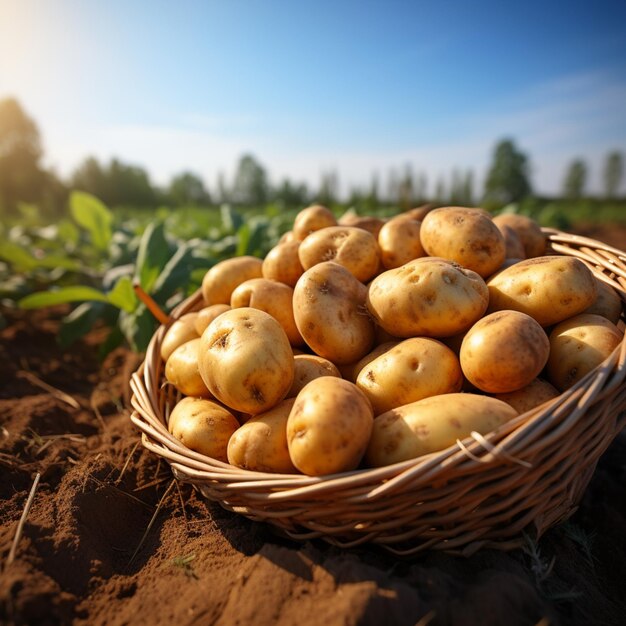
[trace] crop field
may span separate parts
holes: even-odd
[[[506,552],[485,548],[466,558],[435,551],[406,559],[393,557],[382,549],[366,545],[343,550],[316,539],[298,543],[275,534],[268,525],[249,520],[204,499],[191,485],[174,481],[169,465],[143,447],[137,429],[130,423],[130,379],[159,323],[136,291],[137,284],[166,313],[199,288],[207,271],[226,258],[248,255],[263,258],[293,223],[297,212],[272,205],[247,210],[228,206],[167,209],[109,208],[88,193],[72,192],[65,217],[49,220],[28,204],[0,227],[0,469],[3,477],[0,483],[0,622],[10,624],[258,624],[482,624],[621,624],[625,615],[626,485],[626,432],[618,435],[601,459],[577,512],[565,523],[552,528],[540,539],[525,533],[522,547]],[[533,201],[504,209],[531,216],[541,223],[626,248],[626,207],[621,203]],[[379,207],[374,213],[385,218],[399,213],[396,207]],[[352,208],[339,204],[331,209],[337,218]]]

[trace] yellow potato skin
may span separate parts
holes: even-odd
[[[512,392],[497,394],[494,397],[505,402],[514,408],[520,414],[524,413],[542,404],[559,396],[559,391],[547,381],[537,378],[525,387]]]
[[[198,315],[197,311],[186,314],[175,320],[167,330],[165,335],[161,344],[160,354],[163,361],[167,361],[176,348],[191,340],[200,337],[195,328],[195,322]]]
[[[608,357],[623,339],[623,333],[611,322],[602,316],[591,314],[580,314],[562,322],[553,329],[550,335],[550,356],[547,367],[548,377],[551,383],[562,392],[571,387]]]
[[[598,295],[596,301],[589,307],[583,311],[583,313],[601,315],[616,325],[620,319],[622,311],[622,301],[615,290],[609,285],[596,277],[596,283],[598,290]]]
[[[337,220],[329,209],[321,205],[313,205],[304,209],[297,214],[294,223],[292,232],[295,241],[302,241],[313,232],[331,226],[337,226]]]
[[[347,226],[351,226],[363,229],[371,233],[376,238],[378,238],[380,230],[385,223],[385,220],[379,218],[366,216],[360,216],[348,212],[341,217],[338,221],[338,225]]]
[[[494,223],[498,228],[502,230],[506,227],[512,228],[518,236],[524,249],[525,255],[528,259],[541,256],[545,253],[547,245],[547,240],[538,223],[526,216],[514,214],[501,214],[493,218]]]
[[[251,256],[243,256],[227,259],[218,263],[206,272],[201,287],[204,301],[207,306],[215,304],[229,304],[232,293],[237,286],[249,279],[262,277],[262,260]]]
[[[297,471],[290,459],[287,442],[287,420],[296,399],[292,398],[281,402],[269,411],[251,418],[233,433],[228,443],[227,454],[229,463],[238,467],[252,471],[279,473],[296,473]]]
[[[509,405],[497,399],[469,393],[456,393],[430,397],[391,410],[375,418],[371,437],[365,457],[367,464],[372,467],[379,467],[419,457],[431,453],[440,451],[467,437],[474,431],[484,435],[499,427],[517,415],[516,411]]]
[[[373,412],[370,403],[361,391],[351,382],[336,377],[321,377],[309,382],[298,395],[289,416],[287,424],[287,438],[290,457],[295,467],[303,473],[310,476],[320,476],[355,470],[358,466],[368,445],[373,423]]]
[[[479,389],[491,393],[504,393],[514,391],[528,385],[543,369],[548,359],[550,348],[548,337],[541,326],[531,316],[515,311],[500,311],[483,317],[468,331],[463,340],[460,352],[460,361],[463,373],[468,380]]]
[[[367,288],[352,275],[346,268],[333,262],[324,262],[316,265],[305,272],[299,280],[294,290],[294,314],[297,327],[306,342],[316,354],[337,364],[346,364],[354,362],[366,354],[372,347],[374,340],[374,325],[365,309],[365,300]]]
[[[531,316],[542,326],[548,326],[562,321],[581,312],[593,303],[597,296],[597,283],[592,273],[581,261],[573,257],[555,256],[545,256],[520,261],[489,279],[487,284],[489,291],[489,313],[501,310],[517,310]]]
[[[400,217],[389,220],[380,230],[378,237],[378,242],[381,253],[382,266],[386,269],[394,269],[414,259],[425,256],[425,251],[421,242],[420,236],[421,222]]]
[[[371,402],[375,415],[379,415],[391,409],[432,396],[461,391],[463,377],[458,357],[446,346],[437,340],[428,338],[410,338],[391,347],[364,367],[359,372],[356,383]]]
[[[200,337],[206,328],[217,316],[226,311],[231,309],[230,305],[226,304],[216,304],[203,308],[197,312],[197,316],[194,323],[194,327],[198,335]]]
[[[199,371],[209,391],[221,402],[231,409],[255,415],[265,412],[284,399],[293,382],[294,370],[293,352],[284,330],[275,319],[263,311],[246,307],[225,312],[213,321],[202,335],[199,350]]]
[[[200,338],[198,337],[178,346],[166,361],[165,370],[165,378],[172,384],[183,394],[188,396],[203,397],[212,397],[201,376],[198,367],[198,353],[200,342]]]
[[[287,398],[295,398],[304,387],[310,381],[323,376],[342,377],[337,367],[330,361],[319,356],[306,354],[294,355],[294,380],[292,386],[287,394]]]
[[[498,227],[503,236],[505,243],[505,250],[506,248],[505,257],[507,259],[525,259],[526,255],[524,247],[520,238],[515,230],[506,224]]]
[[[287,285],[279,282],[262,278],[256,278],[244,282],[233,291],[230,304],[233,309],[244,307],[250,307],[264,311],[276,319],[285,331],[292,346],[296,347],[303,345],[304,341],[295,323],[293,308],[293,289]]]
[[[187,397],[178,402],[170,414],[168,425],[169,432],[184,445],[189,449],[227,463],[227,448],[230,437],[239,427],[239,422],[227,409],[213,401],[197,398]]]
[[[399,343],[398,339],[391,341],[387,341],[379,344],[370,352],[356,362],[347,365],[345,370],[342,374],[343,378],[355,383],[361,370],[378,357],[386,352],[391,348]]]
[[[285,284],[293,288],[304,271],[298,255],[298,250],[300,245],[300,241],[292,241],[279,244],[270,250],[263,261],[262,268],[263,277],[267,279],[274,280]]]
[[[440,258],[424,257],[410,262],[396,269],[383,272],[371,282],[367,295],[367,308],[378,324],[393,336],[403,338],[423,336],[440,338],[454,335],[466,330],[485,313],[488,303],[488,292],[486,284],[479,275],[456,264]]]
[[[319,263],[327,261],[333,261],[345,267],[361,282],[365,282],[372,278],[378,271],[380,264],[380,251],[375,237],[364,229],[348,226],[334,226],[317,230],[301,242],[298,252],[299,258],[303,268],[307,270]]]
[[[479,210],[461,207],[443,207],[430,212],[423,218],[420,234],[423,247],[429,255],[440,257],[453,261],[468,269],[472,270],[484,278],[494,273],[504,261],[506,250],[503,236],[491,219]]]

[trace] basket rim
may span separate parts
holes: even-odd
[[[131,378],[132,423],[142,432],[142,442],[145,447],[168,460],[174,469],[180,471],[194,482],[218,481],[234,492],[257,491],[260,501],[281,501],[322,495],[339,487],[356,489],[375,481],[379,485],[369,492],[366,499],[376,499],[395,492],[405,483],[417,479],[434,480],[441,468],[455,465],[461,473],[470,473],[487,464],[514,463],[532,468],[532,463],[518,456],[532,457],[533,443],[539,440],[541,446],[547,445],[541,435],[560,421],[550,440],[558,439],[571,423],[578,421],[590,406],[616,392],[613,398],[617,414],[626,410],[626,394],[624,388],[619,390],[626,376],[626,336],[609,357],[572,387],[553,399],[514,418],[497,429],[483,436],[475,433],[441,451],[378,468],[362,468],[347,472],[315,477],[299,474],[279,474],[243,469],[190,450],[173,437],[166,428],[167,408],[162,412],[159,403],[160,387],[157,380],[160,366],[158,347],[169,325],[182,315],[195,309],[202,302],[199,290],[172,310],[168,324],[160,326],[152,337],[144,360]],[[550,228],[541,228],[556,254],[578,257],[590,268],[595,276],[616,289],[622,301],[626,304],[626,253],[596,240]],[[624,418],[616,416],[614,435],[623,427]]]

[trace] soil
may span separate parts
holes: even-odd
[[[0,335],[0,624],[56,625],[191,624],[317,625],[396,624],[512,625],[551,624],[624,624],[626,602],[626,431],[619,435],[601,459],[578,511],[568,522],[547,532],[538,544],[530,541],[526,548],[506,553],[485,549],[467,559],[434,552],[409,560],[399,560],[371,546],[345,552],[317,540],[302,544],[279,538],[263,524],[252,522],[203,499],[190,486],[173,482],[169,466],[141,447],[138,433],[129,420],[127,380],[139,363],[137,355],[119,348],[100,363],[96,352],[106,333],[98,329],[64,353],[55,342],[63,309],[24,313],[3,309],[6,325]],[[36,472],[42,474],[13,562],[5,564]],[[68,396],[42,388],[42,381]],[[624,250],[624,238],[612,242]],[[584,233],[599,238],[597,232]]]

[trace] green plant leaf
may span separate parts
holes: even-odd
[[[243,219],[240,213],[234,210],[230,205],[225,204],[220,207],[222,223],[224,229],[230,233],[235,233],[239,230],[243,223]]]
[[[70,314],[63,318],[58,337],[61,347],[66,348],[90,331],[96,321],[102,317],[104,308],[106,305],[102,302],[96,302],[90,301],[78,305]]]
[[[80,233],[76,226],[72,222],[67,219],[64,219],[57,223],[59,241],[60,240],[66,247],[68,244],[72,247],[78,243]]]
[[[146,349],[156,327],[156,321],[144,305],[140,305],[132,314],[122,310],[119,319],[119,327],[132,350],[136,352],[144,352]]]
[[[70,196],[70,211],[75,221],[89,232],[93,244],[98,250],[105,251],[109,244],[112,235],[111,226],[113,217],[110,211],[100,200],[88,193],[77,191],[73,191]]]
[[[151,222],[146,228],[141,238],[138,251],[137,258],[135,276],[139,281],[142,287],[146,292],[151,293],[155,282],[169,259],[171,254],[170,247],[165,237],[163,222]]]
[[[182,244],[169,260],[158,277],[154,284],[152,295],[159,304],[163,304],[176,290],[186,288],[190,278],[192,251],[188,244]]]
[[[4,241],[0,242],[0,258],[1,258],[11,263],[16,271],[30,271],[36,268],[38,264],[37,260],[25,249],[21,246],[10,241]]]
[[[30,309],[42,308],[55,305],[73,302],[92,301],[108,302],[107,296],[101,292],[93,288],[85,286],[73,286],[42,292],[33,293],[21,299],[18,303],[19,308]]]
[[[130,313],[136,309],[138,302],[138,300],[133,288],[132,279],[128,276],[123,276],[118,279],[113,288],[107,295],[110,303],[123,310]]]

